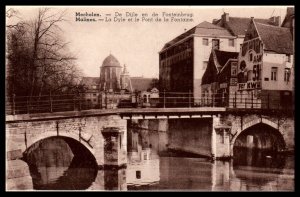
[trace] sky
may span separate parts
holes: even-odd
[[[100,67],[104,59],[110,54],[114,55],[119,61],[122,66],[125,64],[131,76],[158,77],[159,69],[159,52],[166,43],[187,30],[204,21],[212,22],[213,19],[220,19],[224,12],[229,13],[229,16],[238,17],[270,18],[272,16],[281,16],[281,21],[283,21],[286,11],[286,6],[150,6],[146,7],[138,6],[121,6],[117,7],[111,6],[56,6],[51,8],[53,12],[66,10],[66,22],[61,23],[61,27],[66,41],[70,42],[69,50],[77,56],[76,64],[82,69],[85,76],[94,77],[100,76]],[[19,11],[19,17],[25,20],[29,20],[37,16],[38,6],[7,6],[6,9],[13,8]],[[193,19],[189,21],[154,21],[155,17],[152,17],[153,13],[157,13],[159,18],[163,19],[163,13],[164,11],[166,18],[172,19],[168,16],[173,13],[178,14],[182,13],[187,15],[180,18]],[[86,13],[100,16],[88,16],[85,18],[94,18],[97,22],[76,21],[76,12],[85,15]],[[135,22],[132,16],[133,21],[127,21],[130,17],[126,17],[126,13],[130,13],[130,16],[139,15],[135,18],[141,19]],[[152,22],[147,20],[142,21],[142,14],[148,14],[148,17],[143,18],[148,19],[154,18]],[[126,22],[114,21],[116,15],[119,19],[124,18]],[[107,17],[113,20],[109,22],[98,20]],[[109,17],[105,14],[111,14]],[[83,19],[84,15],[79,18]]]

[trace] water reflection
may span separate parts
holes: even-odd
[[[188,158],[181,155],[167,154],[161,154],[162,150],[157,149],[155,147],[163,147],[165,145],[160,143],[159,135],[155,134],[155,131],[147,130],[132,129],[129,136],[133,146],[128,152],[127,187],[128,190],[190,190],[213,191],[271,191],[294,190],[294,158],[266,150],[262,150],[242,148],[234,148],[234,159],[228,162],[222,161],[217,161],[211,162],[204,158]],[[152,143],[159,144],[154,147],[149,148]],[[142,180],[141,174],[145,174],[144,180]],[[156,138],[150,137],[157,135]]]
[[[242,148],[235,148],[234,151],[233,167],[232,172],[232,189],[239,190],[254,191],[252,190],[271,191],[294,190],[294,157],[281,154],[268,150],[262,150]]]
[[[134,189],[141,189],[146,186],[156,184],[160,181],[159,157],[158,155],[159,147],[157,143],[159,137],[158,132],[153,132],[148,130],[142,129],[138,129],[130,128],[128,132],[128,150],[127,148],[128,153],[127,162],[128,160],[127,169],[127,186],[129,190]]]
[[[41,189],[54,190],[58,189],[67,190],[71,189],[84,190],[117,190],[121,191],[132,190],[180,190],[215,191],[271,191],[294,190],[294,157],[282,155],[274,152],[266,151],[260,151],[255,149],[237,148],[234,149],[234,159],[228,162],[222,161],[217,161],[211,162],[204,158],[190,157],[185,157],[171,153],[166,152],[167,134],[153,130],[137,129],[129,129],[128,134],[127,149],[128,153],[127,158],[127,167],[122,169],[112,168],[100,170],[91,165],[91,161],[87,160],[76,154],[66,154],[72,150],[61,141],[56,141],[54,145],[46,144],[39,146],[32,159],[36,163],[30,167],[34,185],[34,189]]]
[[[24,160],[26,160],[29,166],[30,172],[33,182],[33,189],[40,190],[82,190],[88,188],[96,179],[98,169],[95,160],[89,152],[82,147],[74,140],[58,137],[52,137],[38,142],[28,149],[24,156]]]
[[[86,163],[79,157],[73,157],[72,161],[69,167],[46,166],[38,167],[34,170],[32,168],[32,176],[34,185],[34,189],[41,190],[82,190],[88,188],[94,181],[97,174],[97,170],[91,166],[84,167]]]

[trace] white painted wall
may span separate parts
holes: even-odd
[[[200,98],[201,96],[201,83],[202,77],[205,71],[203,67],[203,62],[209,60],[210,52],[211,54],[212,44],[212,39],[219,39],[220,41],[220,50],[224,51],[237,52],[240,50],[240,45],[243,41],[243,38],[235,38],[236,37],[229,38],[212,37],[200,36],[194,36],[194,82],[193,86],[194,90],[194,97]],[[231,39],[233,38],[235,39],[235,45],[233,46],[229,46],[229,39]],[[203,45],[202,39],[207,37],[208,41],[208,46]]]
[[[263,58],[262,77],[262,89],[267,90],[288,90],[292,91],[293,90],[294,72],[294,66],[293,68],[292,63],[286,62],[286,55],[284,54],[275,54],[264,52]],[[292,65],[290,79],[289,82],[284,81],[284,76],[285,68],[291,67]],[[278,69],[277,76],[277,80],[272,82],[271,77],[271,71],[272,67],[277,67]],[[265,81],[265,78],[269,78],[269,81]],[[291,56],[291,60],[293,60],[293,56]]]

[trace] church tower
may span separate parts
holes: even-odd
[[[122,68],[118,60],[111,54],[109,56],[105,58],[100,69],[100,76],[99,87],[100,91],[117,92],[121,91],[120,77],[122,70]]]
[[[123,71],[120,76],[121,80],[121,89],[124,90],[128,90],[126,91],[132,92],[132,86],[130,78],[129,73],[127,70],[125,63],[124,66]]]

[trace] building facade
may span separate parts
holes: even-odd
[[[128,92],[132,92],[131,82],[130,80],[129,73],[127,70],[125,64],[122,72],[122,67],[117,59],[111,54],[109,56],[105,58],[100,69],[100,78],[99,85],[100,91],[115,92],[120,92],[122,89],[128,91]]]
[[[236,87],[237,83],[237,60],[239,53],[237,52],[232,52],[216,50],[212,50],[209,60],[207,68],[203,76],[202,81],[202,105],[207,106],[225,106],[229,101],[229,93],[233,91],[232,89]]]
[[[153,78],[135,77],[131,77],[125,64],[123,68],[117,59],[111,54],[105,58],[100,68],[100,77],[83,77],[81,83],[81,84],[85,86],[85,92],[81,94],[83,102],[82,108],[108,108],[127,107],[131,107],[139,101],[143,102],[143,98],[141,98],[141,92],[146,92],[152,89]]]
[[[160,73],[159,77],[161,89],[167,92],[175,92],[186,93],[191,92],[194,99],[194,105],[200,104],[201,94],[201,80],[207,65],[210,53],[212,48],[233,51],[238,50],[235,48],[234,41],[235,37],[230,34],[226,29],[212,24],[208,22],[203,22],[166,44],[159,54],[160,63],[159,67]],[[174,95],[169,95],[173,97]]]
[[[204,98],[208,97],[211,102],[206,104],[211,105],[212,102],[219,104],[220,100],[225,101],[222,106],[242,108],[289,108],[293,107],[294,77],[294,64],[293,60],[294,48],[292,31],[288,28],[261,23],[252,18],[247,30],[244,41],[241,47],[241,51],[237,54],[229,54],[232,52],[224,52],[213,50],[211,54],[208,67],[203,77],[202,83],[203,95]]]
[[[161,91],[172,92],[192,93],[193,101],[193,105],[200,105],[202,93],[201,88],[202,78],[207,66],[210,54],[212,49],[217,49],[222,51],[239,52],[245,36],[247,28],[250,22],[250,18],[229,17],[229,13],[224,13],[220,20],[214,20],[213,23],[203,22],[189,30],[167,43],[159,53],[159,78]],[[274,17],[269,19],[257,19],[262,23],[273,25],[279,25],[280,21],[280,17]],[[168,95],[172,97],[175,95]]]
[[[258,103],[257,107],[268,108],[276,108],[280,106],[284,106],[289,107],[293,105],[293,82],[294,78],[293,49],[293,38],[292,33],[289,28],[268,25],[257,22],[252,18],[251,22],[247,31],[238,60],[238,75],[237,79],[238,81],[237,92],[240,99],[240,104],[253,99]],[[240,105],[246,106],[250,103],[248,103]]]

